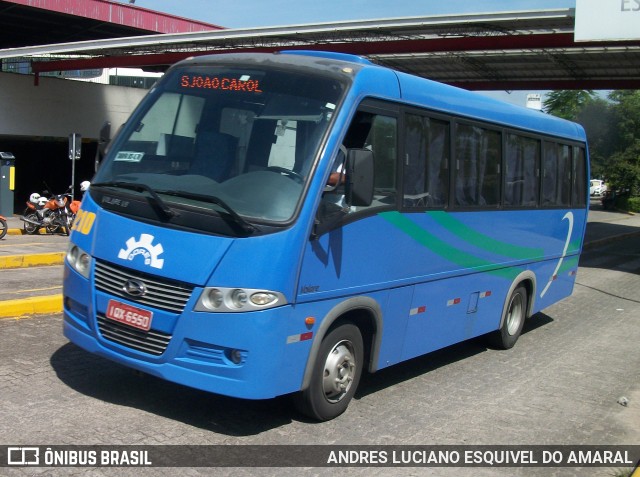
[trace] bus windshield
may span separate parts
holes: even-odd
[[[345,89],[344,84],[332,78],[276,69],[244,68],[207,65],[172,69],[143,102],[112,145],[94,180],[96,186],[110,187],[110,193],[150,195],[171,216],[171,211],[198,209],[198,214],[227,215],[246,223],[284,223],[292,219],[313,168],[319,145]]]

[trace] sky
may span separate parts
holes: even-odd
[[[135,5],[146,8],[230,28],[243,28],[343,21],[347,20],[370,19],[412,16],[425,16],[449,14],[480,13],[525,10],[543,10],[559,8],[575,8],[575,0],[338,0],[139,0],[135,0]],[[123,3],[130,3],[129,0],[117,0]]]

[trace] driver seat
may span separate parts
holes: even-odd
[[[218,182],[222,182],[231,176],[236,160],[237,138],[231,135],[212,131],[204,131],[199,133],[196,144],[194,157],[189,172],[192,174],[202,175],[210,178]]]

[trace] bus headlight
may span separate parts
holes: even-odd
[[[278,300],[278,296],[276,294],[269,292],[256,292],[251,295],[250,299],[253,304],[259,306],[266,306],[271,304]]]
[[[90,255],[74,244],[70,244],[66,257],[67,262],[70,266],[74,270],[84,277],[88,279],[89,277],[91,266],[91,262],[92,260]]]
[[[282,293],[272,291],[255,289],[237,288],[207,287],[202,292],[193,311],[214,312],[239,312],[256,311],[285,305],[287,303],[286,299]]]
[[[223,303],[224,297],[223,293],[218,289],[216,288],[206,289],[202,295],[201,299],[206,308],[213,310],[215,310],[221,307]]]
[[[231,294],[231,302],[232,306],[239,309],[244,307],[247,304],[248,298],[247,292],[241,289],[235,289]]]

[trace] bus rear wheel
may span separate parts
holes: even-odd
[[[320,349],[313,368],[311,381],[309,387],[297,394],[294,401],[297,409],[302,413],[314,419],[321,421],[331,420],[344,412],[356,391],[362,372],[364,356],[362,335],[357,327],[350,323],[339,326],[328,333],[321,343]]]
[[[527,312],[528,296],[525,286],[519,285],[510,295],[503,312],[501,319],[501,327],[489,336],[491,344],[500,349],[509,349],[513,347],[517,341],[522,331],[526,318]]]

